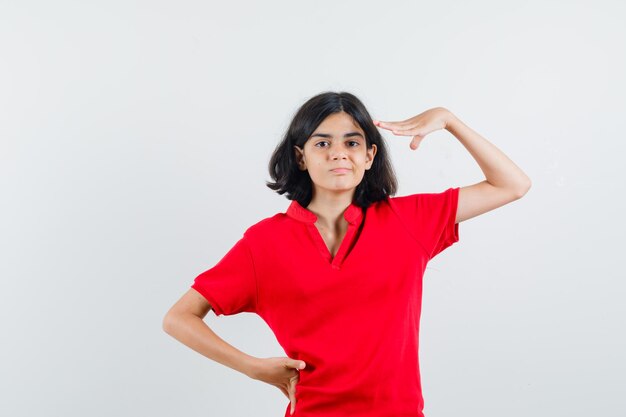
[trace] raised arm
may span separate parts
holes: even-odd
[[[507,204],[524,196],[531,186],[531,180],[522,170],[499,149],[465,124],[453,114],[446,110],[447,114],[445,129],[452,133],[469,152],[478,164],[485,175],[486,179],[478,183],[460,188],[457,211],[456,222],[461,222]]]
[[[391,131],[396,135],[403,136],[413,136],[410,145],[411,150],[416,150],[424,137],[433,131],[445,128],[456,137],[476,161],[487,179],[478,183],[460,188],[457,208],[456,223],[466,220],[507,204],[522,197],[531,188],[531,180],[519,167],[494,145],[478,134],[448,110],[442,107],[435,107],[407,120],[396,122],[386,122],[374,120],[375,125]]]

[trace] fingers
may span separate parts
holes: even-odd
[[[410,136],[418,134],[418,132],[420,131],[407,128],[408,129],[395,128],[391,128],[388,130],[391,130],[393,134],[400,136]]]
[[[291,402],[290,415],[291,413],[292,415],[295,410],[296,400],[295,395],[296,389],[295,389],[297,381],[298,381],[299,375],[297,375],[291,378],[290,379],[289,394],[290,404]]]
[[[417,129],[418,124],[410,125],[405,122],[384,122],[376,120],[373,122],[378,126],[392,131],[395,135],[404,136],[413,136],[413,137],[410,143],[410,148],[415,151],[418,148],[421,141],[425,135],[422,129]]]
[[[405,130],[410,128],[412,123],[409,121],[405,121],[389,122],[385,121],[373,120],[374,124],[377,126],[390,130],[396,129],[397,130]]]
[[[388,130],[392,131],[395,135],[408,136],[414,135],[418,133],[418,131],[413,129],[417,126],[408,124],[405,122],[390,122],[374,121],[375,125]]]
[[[415,135],[411,141],[410,143],[410,147],[412,150],[416,150],[419,146],[423,138],[423,136],[417,135]]]
[[[288,363],[285,364],[285,367],[290,369],[293,368],[298,371],[305,368],[306,364],[305,362],[298,360],[293,360],[292,362]]]
[[[390,125],[403,126],[407,125],[411,123],[411,120],[397,121],[383,121],[375,119],[373,119],[373,123],[376,125]]]
[[[283,366],[288,369],[297,368],[299,363],[298,361],[288,359],[284,364]]]
[[[296,392],[296,385],[299,380],[299,370],[306,368],[306,362],[299,360],[290,360],[283,364],[284,367],[291,370],[296,371],[294,376],[290,377],[286,394],[288,396],[291,405],[290,410],[290,414],[293,414],[295,412],[296,398],[295,396]]]
[[[295,410],[295,404],[296,400],[295,399],[295,395],[290,395],[290,405],[291,403],[290,410],[290,414],[293,414]]]

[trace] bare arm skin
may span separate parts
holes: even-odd
[[[478,183],[460,188],[455,223],[461,222],[487,212],[521,198],[531,188],[531,180],[519,167],[494,145],[473,130],[447,109],[442,107],[435,107],[406,120],[397,122],[386,122],[374,120],[376,126],[392,131],[397,136],[413,136],[410,145],[411,150],[416,150],[426,135],[440,129],[445,129],[454,135],[476,161],[485,175],[486,179]]]
[[[453,114],[448,112],[445,129],[452,133],[467,150],[478,164],[485,175],[486,179],[478,183],[460,188],[456,222],[461,222],[487,212],[516,200],[525,195],[531,186],[531,180],[520,168],[499,149],[465,124]]]
[[[289,400],[291,404],[291,413],[295,412],[296,402],[296,388],[299,381],[299,370],[306,366],[305,362],[285,357],[257,358],[247,354],[230,345],[211,330],[203,320],[212,308],[206,299],[194,289],[190,288],[170,309],[164,317],[162,326],[165,332],[192,349],[210,359],[244,374],[253,379],[261,381],[277,387]]]
[[[194,289],[189,289],[169,310],[163,320],[163,330],[168,334],[197,352],[208,358],[248,376],[252,378],[256,358],[241,351],[226,342],[210,329],[203,319],[212,308],[205,298]]]

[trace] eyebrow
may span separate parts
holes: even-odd
[[[349,132],[345,134],[344,133],[344,138],[351,137],[356,137],[356,136],[360,137],[364,139],[363,135],[361,133],[357,132]],[[316,136],[318,136],[324,138],[332,138],[332,135],[324,133],[315,133],[310,136],[312,138]]]

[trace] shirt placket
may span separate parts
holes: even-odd
[[[348,223],[348,227],[345,235],[335,256],[333,258],[317,227],[311,223],[307,225],[310,234],[318,250],[326,262],[328,262],[332,268],[336,270],[340,269],[347,251],[354,236],[355,226],[353,223]]]

